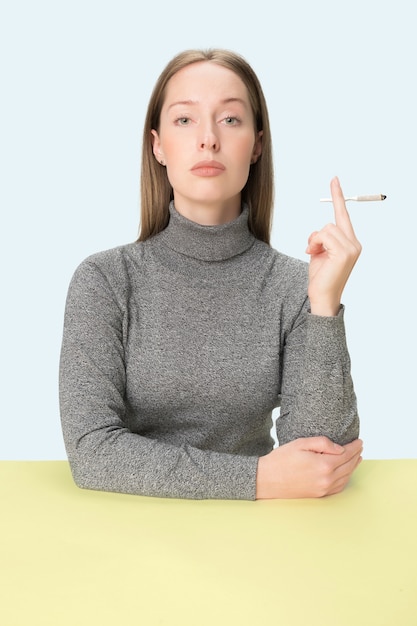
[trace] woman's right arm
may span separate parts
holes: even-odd
[[[188,498],[255,499],[257,458],[200,450],[187,444],[175,446],[131,432],[125,421],[125,406],[126,374],[123,335],[128,331],[127,315],[103,272],[92,260],[86,260],[76,271],[69,288],[66,306],[60,365],[60,406],[63,434],[68,457],[74,479],[77,485],[83,488],[152,496]]]
[[[299,438],[276,448],[271,452],[259,459],[257,478],[256,499],[295,498],[316,498],[339,493],[345,488],[353,472],[362,460],[361,454],[363,445],[361,440],[357,439],[343,446],[334,443],[326,437],[317,437]]]

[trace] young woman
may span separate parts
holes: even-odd
[[[330,182],[336,220],[310,236],[307,248],[311,263],[287,257],[269,246],[273,197],[272,151],[267,109],[259,81],[248,63],[238,55],[225,50],[191,51],[178,54],[161,73],[151,97],[144,128],[141,185],[141,229],[139,241],[91,256],[81,263],[72,278],[67,299],[60,369],[60,397],[63,434],[74,479],[79,487],[165,497],[239,499],[317,497],[341,492],[361,459],[362,443],[358,438],[359,423],[346,343],[341,295],[361,248],[352,227],[337,177]],[[279,447],[273,447],[271,411],[280,406],[277,432]]]

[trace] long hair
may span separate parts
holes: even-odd
[[[272,222],[274,187],[271,136],[267,106],[261,85],[254,71],[245,59],[236,53],[222,49],[197,50],[182,51],[172,59],[159,76],[150,98],[143,133],[140,192],[141,200],[141,215],[139,241],[143,241],[157,234],[167,226],[169,219],[169,203],[173,196],[173,191],[167,176],[166,169],[154,158],[151,135],[152,128],[159,132],[161,110],[165,99],[167,83],[178,71],[191,64],[203,61],[213,62],[234,72],[243,82],[247,88],[255,125],[255,132],[263,131],[262,138],[262,153],[256,162],[250,166],[249,176],[242,193],[242,201],[249,206],[249,228],[255,237],[269,244]]]

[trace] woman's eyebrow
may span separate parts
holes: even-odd
[[[199,102],[195,100],[184,100],[178,101],[172,103],[168,106],[168,110],[176,106],[193,106],[199,104]],[[237,97],[229,97],[221,100],[220,103],[222,105],[236,102],[241,104],[245,107],[247,107],[247,104],[244,99]]]
[[[241,105],[245,108],[248,108],[248,102],[243,99],[239,97],[230,97],[221,101],[222,106],[223,105],[232,103],[236,103]]]
[[[198,104],[198,102],[197,101],[189,100],[184,100],[182,101],[177,101],[173,103],[168,106],[168,110],[176,106],[189,106]]]

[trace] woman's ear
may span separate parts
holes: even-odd
[[[153,152],[156,159],[161,165],[165,165],[165,163],[158,133],[156,130],[152,129],[151,131],[152,137],[152,142]]]
[[[256,163],[262,152],[262,139],[263,131],[259,131],[256,137],[251,160],[251,164]]]

